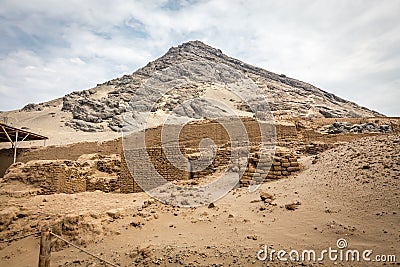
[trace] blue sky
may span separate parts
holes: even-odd
[[[87,89],[106,81],[132,72],[163,54],[171,47],[186,41],[197,39],[222,50],[225,54],[266,69],[308,82],[330,92],[391,116],[400,116],[400,15],[400,1],[297,0],[249,1],[222,0],[216,1],[125,1],[88,0],[84,1],[36,1],[0,0],[0,70],[0,110],[18,109],[28,103],[47,101],[73,91]]]

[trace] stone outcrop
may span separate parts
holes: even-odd
[[[253,66],[223,54],[221,50],[209,46],[199,41],[191,41],[170,49],[165,55],[133,73],[101,84],[94,88],[66,95],[63,99],[62,111],[72,113],[72,119],[65,124],[75,129],[88,132],[99,132],[109,129],[113,131],[123,131],[124,115],[131,108],[139,114],[161,110],[170,112],[177,104],[181,104],[176,114],[190,118],[209,118],[226,115],[223,107],[203,99],[191,104],[184,101],[196,97],[202,97],[208,87],[220,84],[220,90],[226,89],[230,91],[241,90],[246,95],[262,95],[268,100],[269,108],[275,116],[343,118],[344,117],[364,117],[383,116],[378,113],[324,91],[309,84]],[[245,103],[238,101],[235,106],[239,110],[250,111]],[[228,85],[238,83],[238,88]],[[24,110],[30,110],[34,107],[29,106]],[[140,114],[135,118],[140,121]],[[262,103],[255,103],[259,107]]]
[[[329,134],[351,133],[388,133],[392,132],[391,126],[389,125],[378,125],[372,122],[370,122],[362,124],[354,124],[347,122],[335,122],[335,123],[325,126],[320,129],[321,132]]]

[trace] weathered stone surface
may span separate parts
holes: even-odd
[[[136,119],[140,119],[140,113],[154,112],[158,110],[171,111],[178,104],[182,104],[175,112],[181,116],[192,118],[202,118],[224,116],[225,112],[223,107],[203,99],[185,103],[186,100],[203,96],[205,89],[204,85],[210,86],[214,83],[227,84],[239,83],[238,89],[228,85],[229,90],[240,90],[247,95],[261,94],[269,100],[269,108],[261,101],[252,103],[262,110],[270,110],[277,116],[297,116],[334,118],[339,117],[350,117],[383,116],[378,113],[359,106],[306,83],[253,66],[227,56],[220,51],[199,41],[191,41],[170,49],[165,55],[133,73],[101,84],[92,89],[68,94],[63,99],[63,111],[72,113],[73,119],[65,124],[75,129],[88,132],[106,131],[108,129],[115,131],[123,131],[123,116],[127,110],[133,109],[137,113]],[[253,112],[246,103],[241,102],[236,105],[238,109]],[[245,83],[239,84],[247,79],[258,85],[255,89]],[[35,110],[36,106],[28,105],[23,110]],[[139,123],[136,127],[141,128]]]
[[[26,105],[20,110],[23,111],[40,111],[41,109],[41,107],[40,106],[33,103],[31,103]]]
[[[267,192],[263,191],[261,192],[260,193],[260,197],[263,202],[271,203],[275,198],[274,195],[273,195]]]
[[[107,215],[114,219],[118,219],[122,217],[123,217],[123,216],[125,212],[126,211],[122,208],[115,208],[117,209],[113,209],[106,211],[106,213]]]
[[[370,122],[362,124],[354,124],[347,122],[336,122],[332,124],[325,126],[320,129],[321,132],[329,134],[351,133],[371,133],[375,132],[380,133],[388,133],[392,132],[391,126],[387,125],[378,125],[372,122]]]
[[[9,207],[5,209],[0,211],[0,231],[7,229],[7,228],[13,221],[16,217],[17,216],[18,208],[14,207]]]

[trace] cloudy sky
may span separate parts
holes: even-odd
[[[139,1],[117,0],[112,1],[100,0],[72,0],[66,1],[50,0],[36,1],[14,0],[0,0],[0,110],[18,109],[28,103],[46,101],[76,90],[87,89],[113,78],[129,73],[164,54],[171,47],[186,41],[197,39],[222,50],[226,54],[271,71],[302,80],[347,99],[389,115],[400,116],[400,1],[322,0],[318,1],[306,0],[243,1],[227,0],[203,1],[179,0]]]

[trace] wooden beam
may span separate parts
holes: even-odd
[[[39,260],[38,267],[50,267],[51,246],[51,235],[50,228],[46,227],[48,228],[43,228],[41,232],[40,247]]]
[[[20,147],[19,146],[29,135],[30,134],[26,134],[24,138],[20,141],[18,141],[20,142],[16,144],[16,147]]]
[[[7,135],[12,139],[13,139],[13,135],[17,132],[21,133],[20,134],[20,135],[29,134],[28,142],[30,140],[41,140],[48,139],[48,138],[44,136],[20,129],[6,125],[6,124],[0,122],[0,126],[3,130],[5,134],[9,134]]]
[[[1,126],[3,130],[6,135],[6,136],[10,142],[11,142],[13,147],[14,147],[14,144],[12,140],[5,129],[4,126]]]

